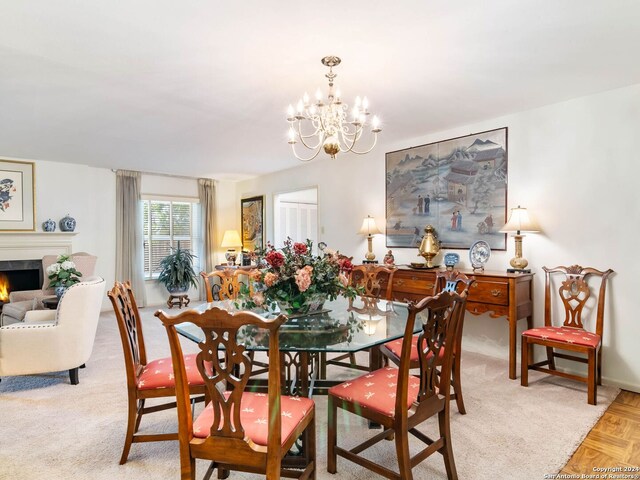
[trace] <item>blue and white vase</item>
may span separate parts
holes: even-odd
[[[56,228],[56,222],[49,218],[49,219],[45,221],[42,225],[43,231],[48,232],[55,232]]]
[[[60,300],[67,288],[68,287],[62,286],[58,286],[54,289],[56,297]]]
[[[63,218],[59,221],[60,226],[60,230],[64,232],[72,232],[75,230],[76,224],[76,220],[73,218],[68,214]]]

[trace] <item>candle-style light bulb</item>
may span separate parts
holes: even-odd
[[[295,131],[291,126],[288,131],[289,143],[295,143],[296,132]]]
[[[303,96],[303,101],[305,106],[308,105],[309,101],[309,97],[307,93],[305,92]]]
[[[294,115],[294,109],[292,105],[290,103],[287,110],[287,114],[288,118],[292,118]]]
[[[358,118],[359,114],[359,110],[357,106],[355,106],[352,110],[352,114],[355,121]]]
[[[338,101],[340,101],[341,95],[341,91],[338,89],[336,89],[335,98]]]
[[[302,100],[299,100],[297,104],[297,112],[301,114],[304,109],[304,105]]]
[[[361,99],[358,95],[355,100],[355,105],[356,107],[360,107],[362,103]]]
[[[377,133],[378,132],[380,131],[380,120],[375,114],[372,120],[372,131]]]
[[[318,88],[315,94],[315,97],[318,102],[321,102],[323,97],[321,90]]]
[[[366,96],[365,96],[362,101],[362,107],[365,112],[368,108],[369,104],[369,102]]]

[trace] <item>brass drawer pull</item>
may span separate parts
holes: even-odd
[[[471,286],[473,288],[477,288],[479,287],[479,283],[478,282],[474,282]]]
[[[400,286],[404,285],[404,281],[401,279],[399,279],[394,282],[394,283],[399,286]]]
[[[497,297],[501,296],[502,292],[500,290],[494,289],[495,290],[491,290],[491,292],[492,296]]]

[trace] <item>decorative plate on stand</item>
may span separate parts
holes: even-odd
[[[477,270],[483,271],[485,265],[489,259],[491,254],[491,249],[488,243],[484,241],[480,240],[474,243],[471,247],[469,253],[469,259],[474,271]]]

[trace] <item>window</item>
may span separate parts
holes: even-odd
[[[144,270],[145,278],[156,278],[159,273],[161,260],[175,248],[179,245],[183,249],[188,249],[197,255],[201,242],[199,228],[199,210],[197,201],[181,201],[146,199],[143,202],[144,259]],[[194,264],[194,269],[198,270],[199,266]]]

